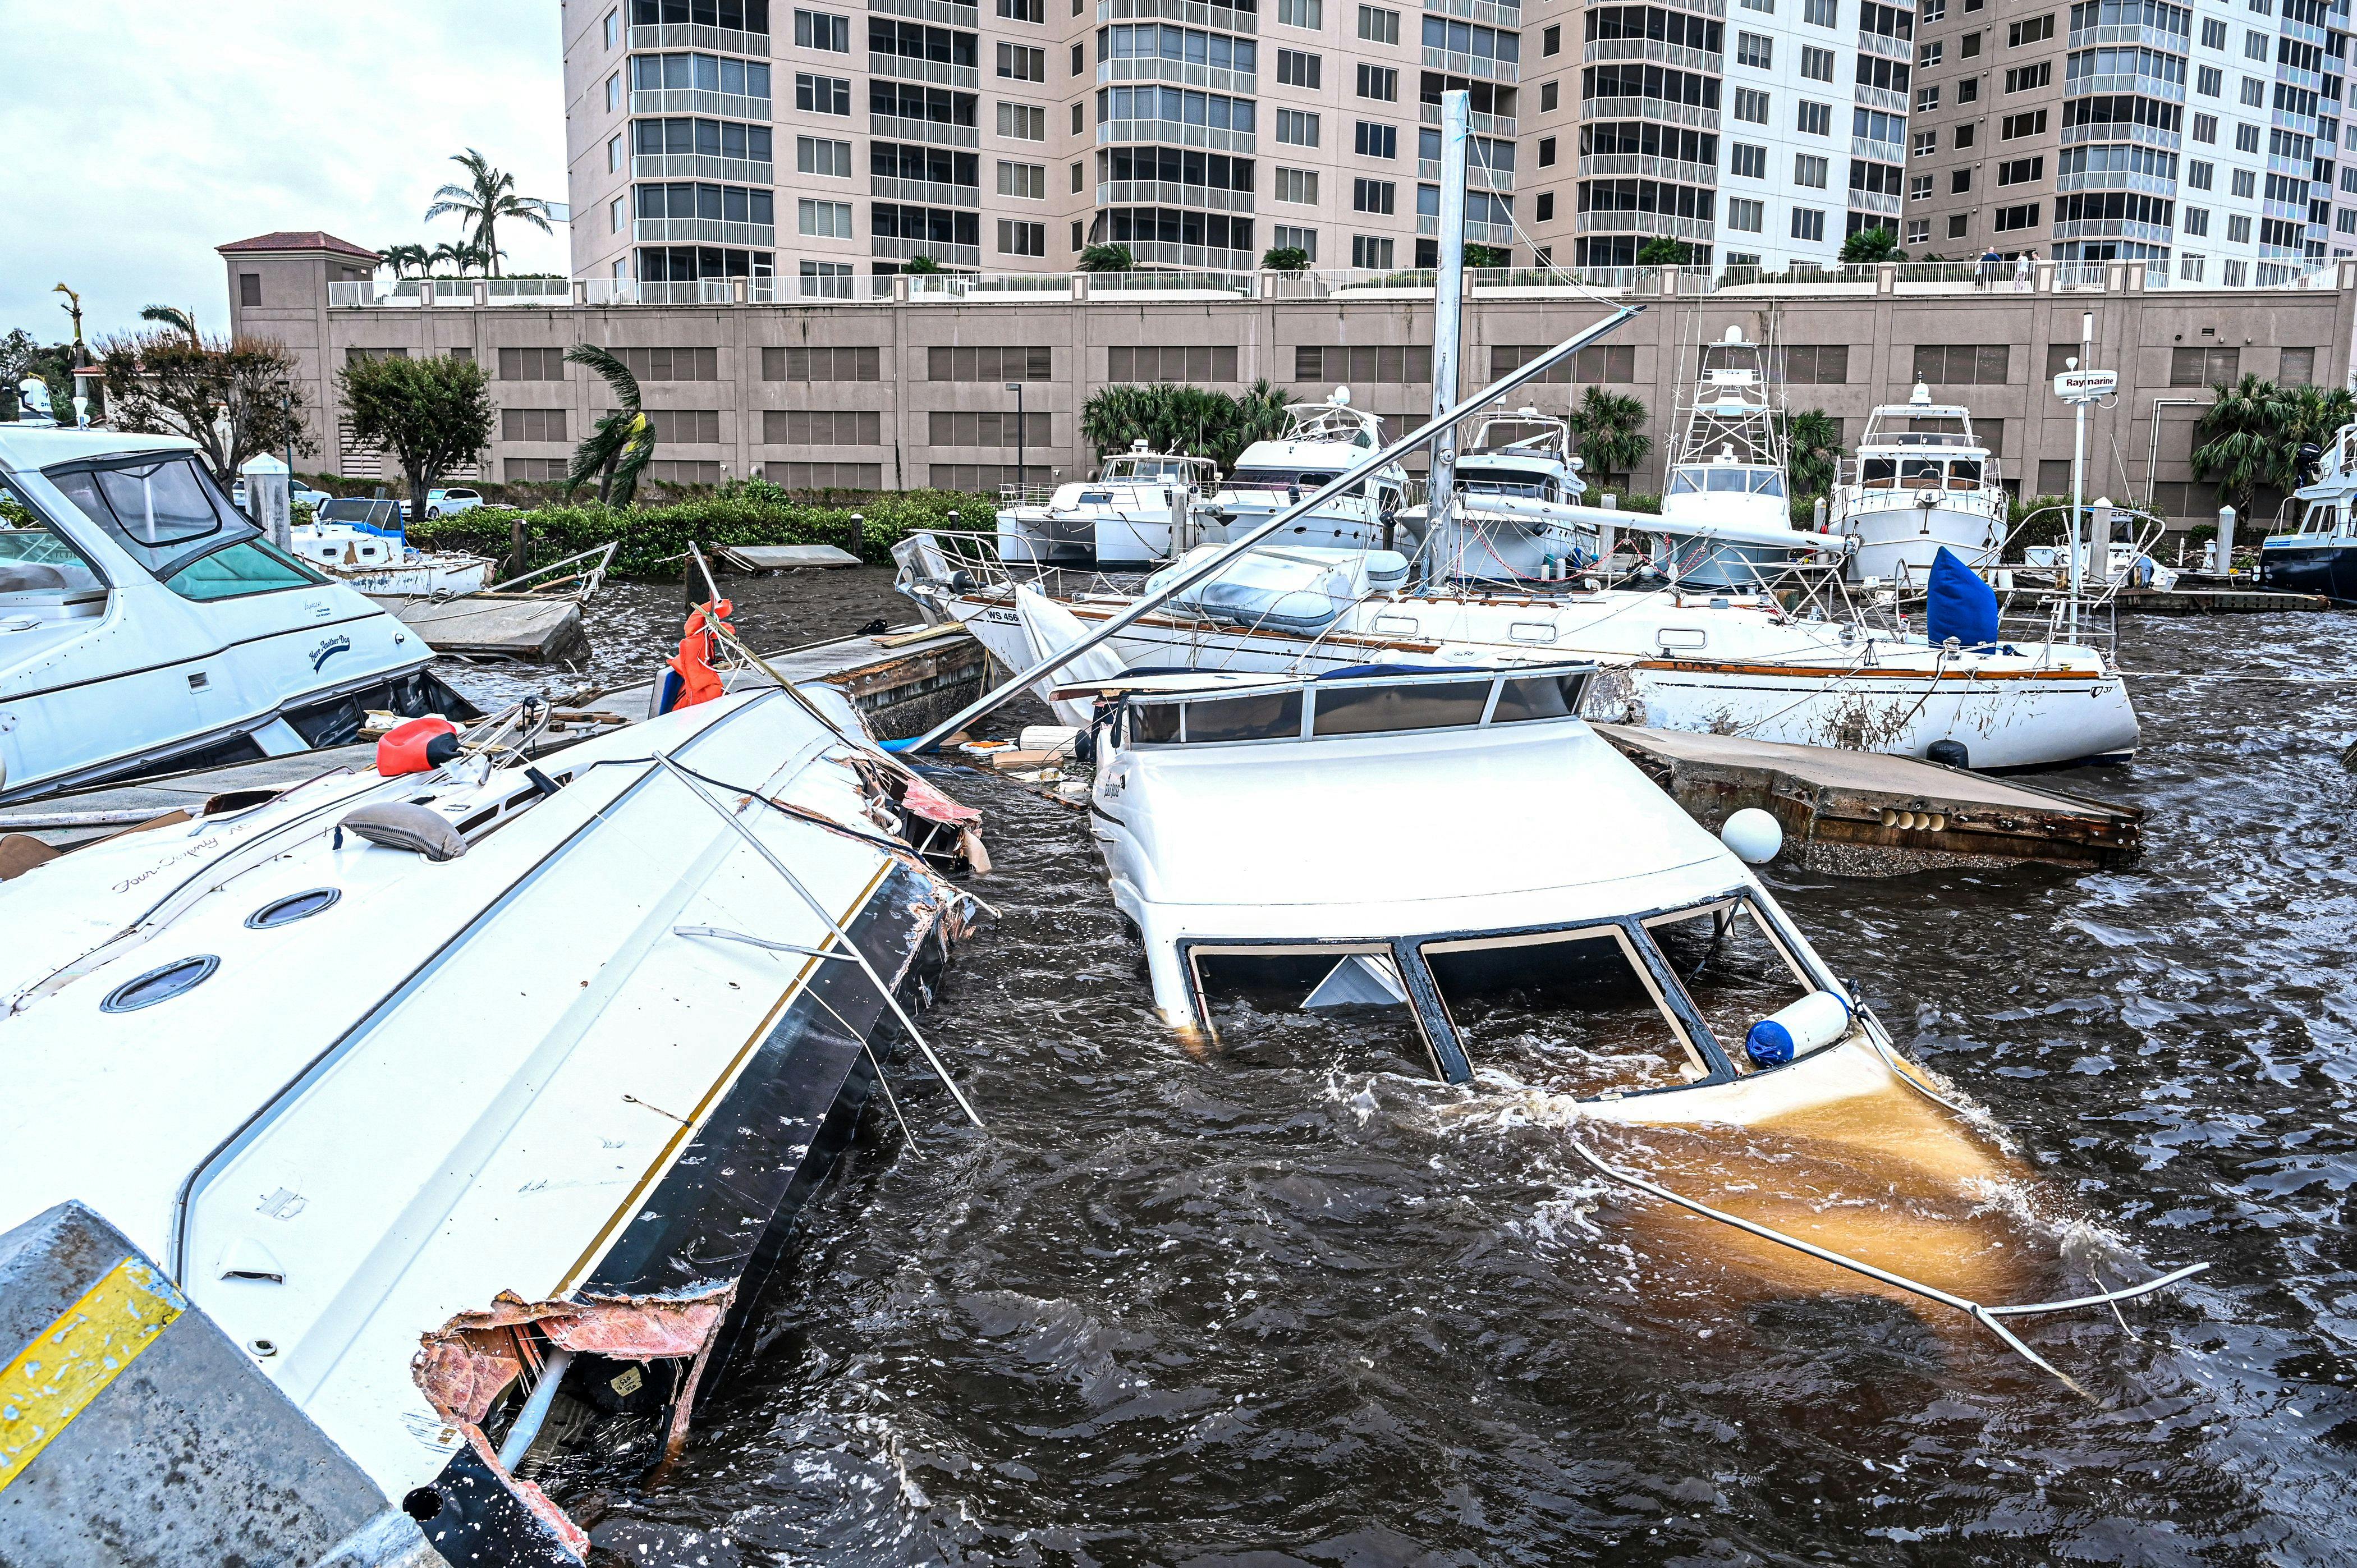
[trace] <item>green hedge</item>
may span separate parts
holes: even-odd
[[[709,496],[626,509],[587,504],[545,506],[525,512],[529,563],[536,567],[619,539],[612,572],[627,577],[675,578],[681,575],[686,545],[834,544],[873,563],[886,562],[892,546],[911,532],[930,529],[991,530],[998,502],[980,494],[942,490],[880,492],[830,505],[800,501],[779,487],[754,480],[738,482]],[[419,547],[469,551],[504,560],[511,547],[510,532],[517,512],[476,509],[411,528],[410,538]]]

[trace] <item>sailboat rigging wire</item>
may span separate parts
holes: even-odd
[[[1576,1137],[1567,1140],[1574,1154],[1607,1178],[1698,1215],[1959,1311],[1988,1328],[2010,1348],[2083,1397],[2093,1398],[2078,1382],[2044,1359],[1999,1322],[1999,1317],[2050,1313],[2136,1299],[2206,1270],[2208,1263],[2192,1263],[2135,1286],[2069,1300],[1991,1307],[1834,1251],[1749,1219],[1710,1207],[1608,1163]]]
[[[1308,496],[1272,515],[1215,553],[1192,565],[1179,564],[1161,588],[1144,594],[1071,646],[1049,654],[912,741],[906,749],[920,753],[937,748],[950,736],[1078,658],[1185,591],[1216,575],[1234,560],[1285,526],[1366,481],[1384,467],[1468,418],[1480,406],[1543,376],[1552,366],[1633,318],[1646,307],[1623,305],[1604,319],[1577,333],[1458,406],[1368,456]]]

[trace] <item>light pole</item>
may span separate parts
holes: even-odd
[[[1005,382],[1005,389],[1015,393],[1017,401],[1017,478],[1016,483],[1016,502],[1019,507],[1024,498],[1026,422],[1024,412],[1024,391],[1023,382]]]
[[[2087,405],[2116,391],[2116,373],[2085,369],[2084,359],[2092,350],[2093,312],[2083,313],[2082,356],[2066,360],[2066,371],[2054,377],[2055,394],[2075,407],[2075,420],[2072,508],[2067,533],[2066,613],[2066,636],[2074,639],[2078,632],[2083,563],[2081,559]]]

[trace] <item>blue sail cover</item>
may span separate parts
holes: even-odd
[[[1998,602],[1993,588],[1943,545],[1930,572],[1925,624],[1930,641],[1936,646],[1953,637],[1964,647],[1980,647],[1994,643],[1998,634]]]

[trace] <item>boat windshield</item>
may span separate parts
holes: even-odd
[[[106,585],[97,570],[65,536],[16,489],[0,480],[0,607],[63,603],[84,595],[103,595]]]
[[[2310,506],[2303,521],[2302,532],[2329,534],[2337,532],[2339,512],[2337,505],[2329,503],[2318,503]]]
[[[190,453],[174,452],[45,471],[43,475],[95,523],[118,541],[145,568],[165,580],[199,557],[229,544],[259,537],[260,530],[231,505]]]
[[[1587,671],[1582,670],[1498,677],[1483,671],[1477,679],[1352,682],[1208,697],[1133,695],[1127,701],[1128,718],[1124,745],[1160,745],[1329,738],[1570,718],[1577,714]]]

